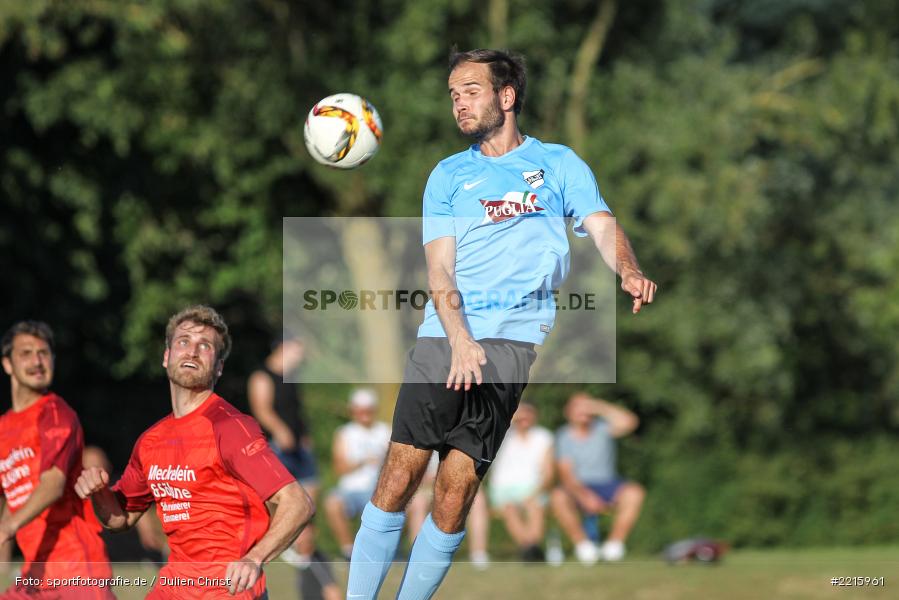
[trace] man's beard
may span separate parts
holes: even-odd
[[[169,379],[178,386],[186,389],[197,390],[212,389],[214,382],[212,371],[204,372],[198,369],[196,371],[182,370],[176,365],[170,365],[167,370]]]
[[[501,108],[498,96],[485,112],[476,129],[469,132],[466,135],[480,141],[489,137],[503,126],[505,121],[505,113]]]
[[[47,390],[52,382],[52,371],[45,370],[39,375],[33,372],[29,373],[24,370],[18,372],[14,370],[14,375],[20,386],[34,393],[41,394]]]

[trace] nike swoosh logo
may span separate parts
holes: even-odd
[[[475,187],[487,180],[487,178],[486,177],[481,179],[474,182],[466,183],[463,184],[463,188],[467,191],[474,188]]]

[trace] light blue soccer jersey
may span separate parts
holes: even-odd
[[[475,145],[438,163],[428,179],[423,198],[423,244],[447,236],[456,237],[456,284],[463,298],[465,318],[474,339],[497,338],[542,344],[554,322],[556,308],[551,292],[559,288],[569,271],[569,248],[565,222],[572,218],[575,235],[587,236],[581,226],[585,217],[595,212],[610,211],[601,196],[590,168],[568,147],[527,137],[521,145],[500,157],[485,157]],[[424,320],[418,331],[419,337],[446,337],[432,301],[426,305]]]

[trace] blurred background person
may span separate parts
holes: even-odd
[[[353,391],[350,397],[349,406],[351,421],[336,430],[332,445],[332,465],[335,473],[340,477],[336,488],[327,497],[324,504],[327,519],[345,559],[349,560],[352,553],[353,539],[349,521],[360,514],[374,491],[381,466],[385,458],[390,439],[390,425],[375,419],[378,402],[376,392],[367,388],[361,388]]]
[[[488,546],[490,519],[488,504],[482,488],[479,488],[466,521],[467,540],[469,552],[469,560],[476,569],[483,570],[489,567],[490,561]],[[410,501],[406,509],[407,518],[406,523],[409,544],[412,545],[431,507],[433,496],[433,489],[439,464],[439,454],[435,451],[432,455],[426,471],[418,490]]]
[[[523,561],[544,561],[544,554],[541,548],[544,532],[547,495],[553,484],[553,434],[547,429],[536,424],[538,415],[534,405],[522,401],[512,419],[512,425],[503,442],[490,472],[488,484],[489,495],[492,508],[500,513],[510,535],[518,546]]]
[[[580,392],[571,397],[565,407],[566,425],[559,429],[556,438],[556,458],[560,484],[552,491],[552,507],[559,524],[574,544],[576,556],[582,563],[591,564],[600,559],[611,561],[621,560],[625,553],[625,542],[640,513],[646,492],[640,484],[620,478],[616,468],[616,440],[633,432],[639,425],[639,418],[630,410]],[[582,515],[596,515],[611,511],[615,512],[608,539],[600,548],[588,536],[583,526]]]
[[[310,426],[304,407],[302,389],[298,383],[290,382],[305,357],[305,348],[302,341],[290,335],[284,335],[273,347],[261,366],[250,375],[247,388],[250,410],[261,426],[274,453],[308,493],[313,502],[317,502],[319,487],[318,470],[312,449]],[[335,581],[327,558],[316,548],[314,523],[310,523],[302,532],[294,544],[281,555],[282,560],[300,569],[299,584],[304,598],[322,597],[326,600],[339,600],[342,595]]]

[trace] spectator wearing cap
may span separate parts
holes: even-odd
[[[352,551],[353,535],[350,530],[350,520],[359,515],[371,497],[376,486],[380,468],[385,458],[390,440],[391,429],[386,423],[374,420],[378,403],[375,391],[365,388],[354,390],[350,397],[349,408],[351,421],[337,429],[333,440],[332,451],[333,468],[340,477],[337,487],[325,499],[325,511],[328,522],[340,546],[342,554],[348,561]]]

